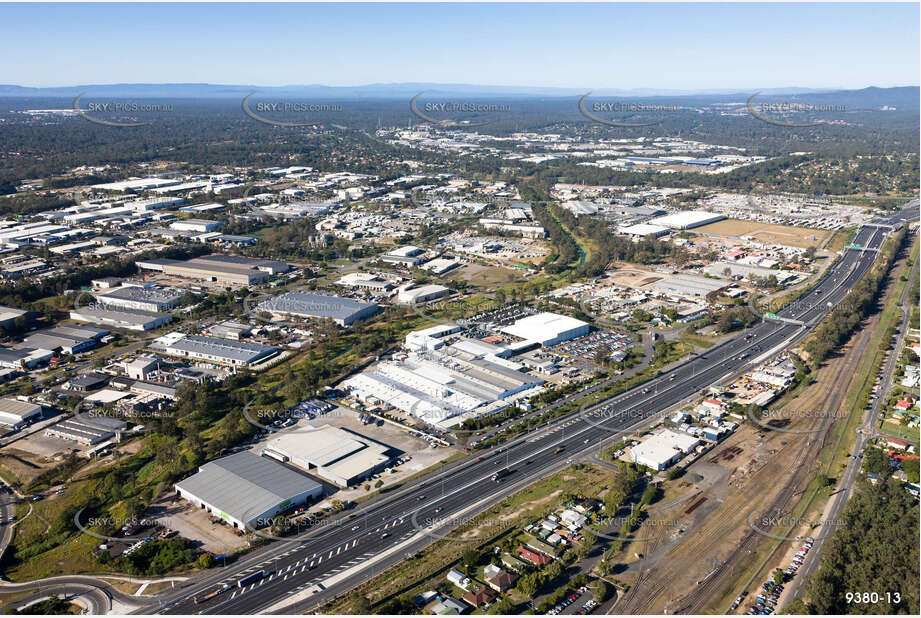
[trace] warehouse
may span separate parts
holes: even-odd
[[[245,451],[204,464],[197,473],[175,485],[177,493],[186,500],[231,524],[234,528],[263,527],[275,516],[293,507],[304,504],[322,495],[323,489],[320,484],[301,474],[272,460],[259,456],[249,451]]]
[[[25,401],[21,401],[16,399],[0,398],[0,424],[14,428],[20,428],[41,417],[42,415],[42,406]]]
[[[422,303],[439,298],[443,297],[451,293],[450,289],[444,286],[435,284],[428,284],[409,289],[405,286],[400,288],[397,295],[397,303],[410,305]]]
[[[722,289],[728,285],[725,281],[716,280],[692,275],[680,274],[681,275],[670,276],[654,283],[652,287],[655,291],[665,294],[670,294],[688,297],[706,297],[707,294]]]
[[[726,219],[724,215],[703,211],[683,211],[653,219],[647,222],[653,225],[662,226],[676,230],[686,230],[698,227]]]
[[[291,269],[285,262],[247,258],[239,256],[212,255],[183,261],[162,258],[149,260],[140,260],[136,262],[138,268],[160,272],[166,274],[198,280],[233,285],[250,285],[264,282],[277,274],[286,272]]]
[[[70,312],[70,319],[83,322],[106,325],[115,328],[139,331],[146,331],[155,329],[165,325],[173,319],[170,314],[142,311],[136,311],[85,307]]]
[[[203,232],[211,232],[223,226],[222,222],[214,220],[192,219],[186,219],[173,222],[170,226],[170,229],[182,231]]]
[[[151,312],[160,312],[177,307],[184,294],[183,291],[171,288],[149,287],[144,287],[133,285],[127,285],[94,295],[98,302],[108,307]]]
[[[375,303],[363,303],[351,299],[303,292],[291,292],[268,300],[257,305],[255,312],[268,312],[277,317],[294,316],[304,318],[329,318],[339,325],[345,327],[358,320],[365,319],[377,313],[380,307]]]
[[[797,278],[797,274],[789,270],[775,270],[758,266],[730,261],[718,261],[705,268],[705,273],[712,276],[725,278],[728,277],[739,277],[750,280],[754,277],[763,279],[773,276],[777,279],[778,283],[783,284],[789,280]]]
[[[44,433],[47,436],[78,442],[87,445],[94,445],[114,437],[117,441],[121,439],[121,433],[127,428],[127,423],[118,419],[100,416],[89,417],[86,413],[76,417],[63,420],[47,428]]]
[[[278,352],[276,348],[259,344],[242,342],[203,336],[174,333],[163,338],[165,352],[170,355],[190,358],[235,366],[250,366],[264,360]]]
[[[380,257],[381,261],[386,263],[407,266],[415,266],[421,264],[424,260],[421,256],[423,253],[422,249],[414,246],[405,246],[394,250]]]
[[[36,349],[45,349],[55,352],[62,352],[66,354],[76,354],[92,348],[97,344],[99,340],[109,332],[86,327],[73,326],[69,327],[59,326],[51,329],[36,331],[24,340],[20,347],[26,347]]]
[[[268,443],[262,454],[294,465],[342,487],[347,487],[359,483],[388,466],[392,461],[396,453],[392,448],[349,430],[332,426],[327,424],[320,427],[286,433]]]
[[[27,315],[28,311],[6,306],[0,305],[0,328],[11,329],[15,326],[16,319]]]
[[[514,336],[524,340],[538,342],[543,346],[547,347],[585,335],[589,333],[590,327],[588,323],[566,316],[553,313],[540,313],[517,320],[513,325],[502,328],[500,332]]]
[[[618,231],[620,234],[637,238],[642,238],[648,236],[659,237],[669,233],[669,228],[660,225],[642,224],[637,224],[625,227],[620,227]]]
[[[665,430],[657,434],[648,437],[639,444],[631,448],[632,461],[638,464],[646,466],[655,470],[663,470],[679,460],[697,446],[701,444],[700,440],[687,434],[670,430]]]

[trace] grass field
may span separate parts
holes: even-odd
[[[761,242],[771,243],[794,247],[807,248],[811,246],[819,247],[832,233],[832,231],[782,225],[778,225],[752,221],[727,219],[718,222],[695,228],[691,232],[735,237],[750,236]]]

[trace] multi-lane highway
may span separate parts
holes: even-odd
[[[283,607],[285,613],[301,613],[353,586],[368,574],[346,576],[376,558],[378,569],[404,559],[406,554],[434,540],[436,536],[419,536],[419,531],[432,525],[443,534],[484,505],[565,465],[567,461],[670,408],[710,386],[804,337],[809,326],[777,321],[765,321],[746,332],[631,390],[486,453],[372,503],[324,529],[313,531],[293,541],[278,542],[232,565],[216,570],[197,582],[162,597],[161,612],[179,614],[199,613],[248,614]],[[810,325],[830,310],[864,274],[877,256],[873,251],[847,250],[810,293],[776,314]],[[867,226],[860,229],[853,242],[867,249],[880,248],[887,229]],[[271,571],[270,576],[239,589],[235,584],[243,577],[261,570]],[[501,483],[492,480],[493,474],[504,467],[512,471]],[[226,583],[233,586],[207,600],[202,597]],[[406,546],[386,557],[383,553],[405,542]]]

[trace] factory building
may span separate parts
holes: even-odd
[[[379,306],[375,303],[363,303],[351,299],[303,292],[291,292],[268,300],[259,304],[254,311],[259,312],[265,311],[277,317],[326,318],[331,319],[341,326],[346,327],[358,320],[366,319],[379,312]]]
[[[717,291],[729,285],[724,281],[684,274],[680,274],[663,278],[652,285],[652,289],[663,294],[674,295],[686,297],[706,297],[709,293]]]
[[[99,303],[108,307],[151,312],[161,312],[177,307],[185,292],[173,288],[147,287],[132,285],[124,285],[104,292],[93,295]]]
[[[701,444],[700,440],[687,434],[667,429],[657,434],[648,437],[630,450],[633,462],[646,466],[654,470],[663,470],[679,460],[685,455]]]
[[[110,333],[106,331],[80,326],[58,327],[34,332],[21,343],[20,348],[44,349],[54,352],[62,352],[66,354],[76,354],[95,347],[100,339]]]
[[[174,333],[159,339],[166,354],[223,364],[235,366],[250,366],[265,360],[278,352],[276,348],[259,344],[229,340],[212,337]]]
[[[30,312],[21,309],[0,305],[0,328],[11,329],[15,326],[16,319],[26,315]]]
[[[290,268],[286,263],[272,260],[266,260],[217,254],[183,261],[167,259],[140,260],[136,262],[138,268],[196,280],[232,285],[249,285],[261,283],[280,273],[288,272]]]
[[[70,312],[70,319],[87,323],[100,324],[115,328],[139,331],[146,331],[155,329],[165,325],[172,320],[172,316],[169,314],[144,311],[111,309],[85,307]]]
[[[194,219],[184,219],[170,223],[170,229],[181,231],[203,232],[211,232],[223,226],[222,222],[214,220]]]
[[[500,332],[514,336],[524,340],[538,342],[543,346],[547,347],[588,334],[590,330],[589,324],[571,317],[553,313],[545,312],[519,319],[512,325],[502,328]]]
[[[353,432],[326,424],[309,431],[303,429],[281,435],[268,443],[262,454],[294,465],[342,487],[347,487],[359,483],[385,468],[392,462],[396,452],[390,447]]]
[[[618,230],[619,234],[629,236],[635,238],[642,238],[648,236],[659,237],[669,233],[669,228],[660,225],[642,224],[636,224],[625,227],[620,227]]]
[[[0,398],[0,425],[16,428],[20,428],[36,420],[42,416],[42,406],[25,401],[21,401],[17,399],[4,398]]]
[[[234,528],[263,527],[275,516],[319,497],[324,493],[321,484],[281,464],[248,451],[244,451],[207,463],[200,467],[197,473],[177,483],[174,488],[182,498],[231,524]]]
[[[94,445],[114,437],[117,441],[121,439],[121,433],[127,428],[127,423],[115,418],[99,416],[89,417],[86,413],[72,418],[63,420],[45,429],[44,435],[77,442],[89,446]]]
[[[405,304],[412,305],[422,303],[439,298],[443,297],[451,293],[450,289],[444,286],[435,284],[429,284],[411,288],[404,286],[399,289],[396,300],[400,304]]]
[[[653,219],[647,222],[652,225],[661,226],[675,230],[686,230],[691,229],[726,219],[724,215],[703,211],[683,211]]]
[[[381,261],[385,263],[401,265],[409,267],[421,264],[425,260],[421,257],[423,250],[414,246],[405,246],[394,250],[380,257]]]

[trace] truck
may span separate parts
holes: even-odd
[[[256,572],[246,576],[238,580],[237,585],[239,588],[243,588],[264,578],[268,576],[269,572],[266,570],[260,570]]]
[[[493,474],[492,479],[495,482],[500,482],[503,478],[507,476],[511,473],[508,468],[504,468]]]
[[[208,593],[201,597],[194,597],[192,601],[196,604],[206,601],[213,598],[230,589],[232,585],[225,583]]]

